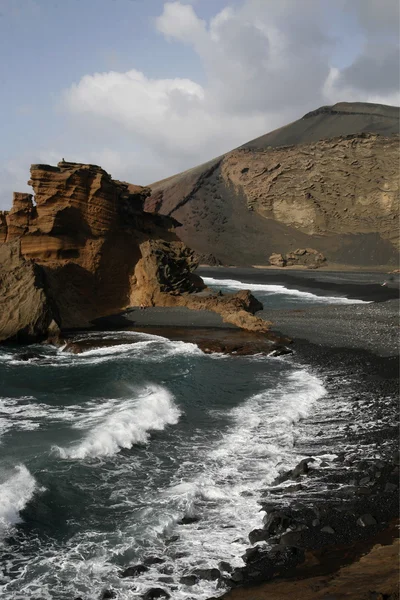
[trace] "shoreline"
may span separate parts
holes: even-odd
[[[227,600],[284,600],[294,597],[298,600],[348,600],[366,600],[382,598],[397,600],[398,582],[398,490],[399,468],[396,422],[399,356],[377,356],[366,349],[354,348],[333,348],[325,344],[317,345],[303,339],[294,341],[295,357],[306,366],[311,367],[320,375],[324,373],[328,388],[332,386],[334,397],[348,388],[348,382],[343,383],[344,375],[359,383],[359,396],[349,400],[351,416],[340,459],[346,469],[332,481],[353,490],[350,496],[341,494],[334,486],[324,500],[324,512],[320,512],[318,497],[308,503],[302,491],[294,492],[290,503],[286,505],[286,512],[293,515],[289,544],[270,534],[263,538],[286,556],[277,556],[281,563],[277,572],[269,571],[268,551],[251,557],[244,568],[244,579],[222,597]],[[354,446],[371,442],[384,457],[367,459],[362,455],[355,459]],[[359,424],[358,413],[361,409],[370,411],[375,427],[367,433],[356,431]],[[260,504],[272,512],[285,510],[267,488],[267,496],[260,499]],[[301,476],[294,484],[300,486],[311,476],[315,479],[327,477],[319,468]],[[307,511],[316,507],[320,515],[325,515],[317,527],[312,526]],[[375,515],[370,524],[364,527],[357,526],[357,518],[359,514]],[[332,531],[330,535],[322,534],[320,526],[327,522]],[[363,397],[367,392],[370,398],[369,406],[361,408]],[[389,406],[380,406],[379,397],[391,398]],[[291,552],[302,553],[297,561],[290,560]],[[348,585],[354,579],[354,594],[348,595]],[[373,590],[377,596],[369,595]],[[379,422],[386,419],[386,425]]]
[[[245,283],[252,283],[268,285],[282,285],[288,288],[317,294],[323,296],[344,296],[350,299],[357,299],[365,301],[381,302],[399,298],[399,275],[388,275],[384,277],[380,274],[368,272],[345,272],[310,270],[295,270],[290,273],[285,272],[284,269],[272,269],[264,270],[260,268],[240,268],[208,267],[198,269],[198,274],[202,277],[212,277],[218,280],[229,279],[238,279]],[[386,280],[386,286],[381,285]]]

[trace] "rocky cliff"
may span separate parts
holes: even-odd
[[[311,247],[323,253],[329,263],[366,266],[396,264],[398,240],[399,152],[399,111],[396,107],[358,103],[341,103],[330,107],[323,107],[306,115],[302,119],[259,138],[204,165],[151,185],[152,194],[145,202],[146,209],[175,217],[184,224],[179,233],[184,241],[190,240],[192,247],[200,253],[211,253],[227,264],[268,264],[268,257],[274,253],[291,253],[297,248]]]
[[[30,182],[35,195],[15,193],[11,210],[0,214],[0,303],[5,309],[0,320],[0,340],[11,339],[25,341],[47,337],[59,327],[63,330],[90,326],[95,319],[118,312],[129,306],[142,304],[168,306],[177,305],[214,310],[230,320],[250,329],[265,330],[268,326],[251,314],[259,307],[249,293],[219,297],[206,292],[198,294],[206,287],[194,271],[198,264],[194,253],[176,236],[175,229],[179,224],[174,218],[145,212],[142,208],[150,190],[116,181],[99,166],[62,162],[56,167],[45,165],[32,165]]]

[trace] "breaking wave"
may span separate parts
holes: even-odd
[[[321,296],[308,292],[287,288],[283,285],[263,284],[249,283],[228,279],[217,279],[210,277],[201,277],[206,285],[218,287],[227,288],[234,290],[247,290],[266,293],[270,295],[275,294],[290,296],[296,296],[307,301],[318,301],[318,303],[353,304],[360,304],[369,303],[369,302],[357,299],[350,299],[345,297],[333,296]]]
[[[13,474],[7,478],[4,482],[0,484],[0,537],[11,527],[21,521],[20,511],[24,509],[33,496],[35,492],[39,490],[36,480],[25,466],[22,464],[15,467]]]
[[[174,402],[172,394],[166,389],[160,386],[150,385],[139,393],[138,397],[119,402],[117,407],[111,402],[103,413],[106,412],[103,420],[91,429],[80,444],[67,448],[53,447],[62,458],[77,459],[92,458],[115,455],[121,448],[129,449],[135,444],[142,444],[148,442],[151,431],[162,431],[167,425],[173,425],[178,422],[181,412]]]

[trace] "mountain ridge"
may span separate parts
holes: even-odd
[[[152,195],[146,200],[145,209],[174,217],[181,222],[180,237],[199,253],[210,253],[228,264],[267,264],[269,255],[275,252],[289,252],[298,247],[312,247],[325,254],[331,263],[359,266],[396,265],[397,228],[399,108],[391,106],[344,102],[311,111],[298,120],[248,142],[225,154],[178,174],[150,185]]]

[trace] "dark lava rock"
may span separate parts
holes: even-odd
[[[254,544],[259,541],[264,541],[268,539],[269,535],[268,531],[265,529],[255,529],[250,532],[249,536],[249,540],[251,544]]]
[[[397,490],[397,485],[393,483],[387,482],[384,489],[385,492],[392,492],[396,490]]]
[[[314,458],[305,458],[307,459],[302,459],[298,464],[292,471],[291,473],[291,477],[295,479],[299,477],[308,473],[310,469],[308,465],[309,465],[310,462],[314,462]]]
[[[191,586],[195,585],[198,582],[199,578],[195,575],[191,574],[189,575],[185,575],[180,578],[180,583],[187,586]]]
[[[279,543],[284,546],[291,546],[295,547],[296,546],[300,543],[301,537],[301,533],[296,531],[291,531],[284,533],[280,538]]]
[[[215,568],[198,568],[193,571],[191,574],[196,576],[200,579],[211,581],[219,579],[221,574],[219,570]]]
[[[357,525],[364,527],[370,526],[377,525],[377,522],[375,518],[370,514],[365,514],[358,518],[357,520]]]
[[[171,597],[169,593],[163,589],[161,588],[152,588],[146,592],[143,596],[143,600],[155,600],[160,598],[164,599],[168,599]]]
[[[327,533],[330,534],[335,534],[335,532],[333,528],[329,526],[325,526],[321,528],[321,532]]]
[[[304,560],[304,552],[297,547],[284,546],[279,544],[271,548],[258,546],[247,550],[243,558],[246,564],[244,568],[235,570],[231,577],[232,584],[242,583],[245,584],[259,583],[269,580],[274,576],[284,572],[288,569],[292,568]]]
[[[101,600],[112,600],[110,599],[116,598],[116,592],[115,592],[112,590],[106,590],[102,593]]]
[[[232,566],[227,562],[225,561],[220,561],[218,565],[219,569],[224,572],[231,573],[233,570]]]
[[[166,583],[170,584],[174,583],[174,579],[172,577],[168,576],[162,576],[164,577],[159,577],[158,581],[163,582],[161,583]]]
[[[144,559],[144,564],[147,565],[161,564],[165,562],[165,559],[155,556],[149,556]]]
[[[178,524],[185,525],[195,523],[201,520],[200,517],[196,516],[184,516],[178,523]]]
[[[264,524],[264,529],[271,535],[275,535],[284,531],[288,528],[292,521],[291,515],[284,510],[276,510],[269,513],[265,516],[263,520]]]
[[[149,567],[146,566],[142,564],[138,564],[138,565],[131,566],[127,568],[121,573],[121,577],[125,578],[128,577],[135,577],[149,570]]]
[[[40,358],[40,355],[37,354],[31,351],[26,351],[28,352],[19,353],[21,354],[16,355],[16,359],[19,360],[23,361],[36,360]]]

